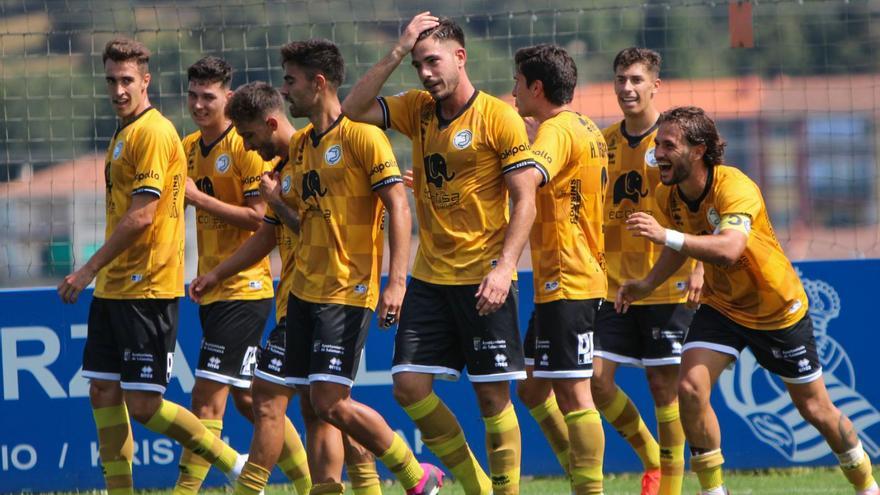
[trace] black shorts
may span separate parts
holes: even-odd
[[[524,358],[518,330],[517,287],[514,282],[502,307],[490,315],[480,316],[476,309],[478,285],[440,285],[411,279],[403,303],[401,318],[396,335],[392,374],[402,372],[416,372],[437,375],[438,379],[457,380],[466,364],[469,378],[473,382],[494,382],[525,378]]]
[[[822,377],[822,369],[818,358],[811,319],[808,314],[792,326],[777,330],[759,330],[748,328],[733,321],[710,306],[702,304],[695,316],[683,348],[685,352],[690,349],[703,348],[730,355],[737,359],[741,351],[747,347],[751,350],[759,364],[788,383],[808,383]]]
[[[593,373],[593,350],[594,324],[602,299],[588,299],[586,300],[559,300],[546,303],[537,303],[530,319],[524,347],[531,349],[526,355],[526,364],[534,366],[533,376],[541,378],[591,378]]]
[[[373,313],[369,308],[337,304],[313,303],[298,298],[291,293],[288,300],[286,327],[285,382],[288,386],[305,385],[317,381],[327,381],[352,386],[356,375]]]
[[[250,388],[257,353],[267,319],[273,304],[272,298],[257,300],[243,300],[219,301],[200,306],[199,313],[203,334],[200,353],[195,373],[197,377],[214,381],[241,388]]]
[[[285,385],[286,364],[286,318],[282,318],[269,334],[266,343],[260,351],[258,358],[254,376],[268,382],[280,385]]]
[[[89,310],[87,339],[83,354],[83,377],[91,379],[119,381],[122,389],[129,390],[164,392],[170,379],[177,334],[179,299],[139,299],[117,300],[94,297]]]
[[[613,302],[609,301],[601,307],[596,322],[595,345],[595,356],[607,360],[622,364],[636,366],[659,366],[680,364],[683,343],[695,311],[682,304],[663,304],[633,305],[623,314],[616,312]]]

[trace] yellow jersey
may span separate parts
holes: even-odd
[[[295,261],[294,256],[298,235],[287,226],[283,224],[275,212],[267,205],[264,221],[275,226],[276,241],[279,251],[279,256],[281,260],[281,273],[279,277],[279,283],[276,293],[276,323],[286,316],[288,298],[291,289],[293,268]],[[292,172],[288,164],[288,159],[282,159],[274,166],[274,171],[279,172],[282,186],[282,196],[291,196]]]
[[[429,93],[418,89],[394,96],[378,98],[384,115],[384,128],[395,128],[413,141],[413,183],[420,241],[412,272],[413,277],[430,283],[450,285],[478,284],[491,271],[501,254],[505,232],[509,221],[508,193],[504,181],[504,174],[522,167],[534,166],[524,122],[511,105],[477,90],[464,108],[450,122],[440,116],[439,107]]]
[[[199,190],[225,203],[237,206],[246,206],[246,198],[259,196],[259,185],[262,173],[271,169],[271,162],[264,162],[257,153],[245,150],[243,141],[231,124],[221,136],[208,145],[203,142],[201,130],[184,137],[183,145],[187,158],[188,174],[195,182]],[[197,207],[198,275],[206,274],[235,252],[251,236],[253,232],[233,226]],[[268,257],[262,261],[225,280],[203,296],[201,304],[230,300],[253,300],[273,297],[272,282]]]
[[[94,296],[109,299],[168,299],[182,296],[184,287],[184,204],[186,161],[180,139],[172,123],[151,106],[140,114],[131,122],[117,129],[109,145],[105,161],[106,205],[106,222],[105,239],[110,236],[131,205],[133,194],[153,194],[159,197],[154,221],[135,241],[113,260],[98,272]]]
[[[603,298],[608,291],[604,263],[603,205],[607,179],[607,152],[604,137],[596,125],[588,118],[572,111],[564,111],[541,123],[532,146],[532,153],[536,162],[550,180],[539,189],[536,196],[537,215],[530,234],[530,242],[534,279],[535,303],[544,303],[562,299],[571,300]]]
[[[785,255],[776,237],[761,193],[757,185],[738,169],[725,165],[711,166],[704,194],[694,202],[687,201],[677,187],[658,186],[656,199],[669,220],[671,228],[695,235],[709,235],[728,229],[737,229],[748,236],[747,245],[739,260],[731,266],[721,266],[704,262],[705,276],[705,288],[702,301],[739,324],[756,330],[772,330],[786,328],[798,322],[807,312],[808,300],[800,280],[791,263]]]
[[[608,167],[610,184],[607,189],[604,210],[605,232],[605,257],[607,265],[608,292],[607,299],[613,301],[621,284],[626,281],[643,279],[649,273],[664,249],[642,237],[633,236],[626,228],[626,219],[634,212],[644,212],[652,215],[662,224],[666,221],[653,193],[660,183],[659,170],[654,156],[656,125],[640,136],[631,136],[626,132],[624,120],[606,128],[603,132],[608,148]],[[635,304],[678,304],[686,301],[688,279],[696,261],[688,260],[683,266],[653,291],[651,295]]]

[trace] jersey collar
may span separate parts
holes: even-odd
[[[632,136],[627,133],[625,125],[625,120],[622,120],[620,126],[620,131],[623,136],[627,141],[630,148],[637,148],[644,138],[656,130],[659,126],[659,122],[655,122],[647,131],[640,135],[636,136]]]
[[[213,148],[215,146],[229,134],[233,127],[231,123],[224,132],[217,138],[211,143],[206,145],[203,140],[201,135],[198,141],[202,157],[207,157]]]
[[[703,191],[699,197],[693,201],[688,200],[683,194],[677,184],[676,186],[676,190],[680,199],[686,204],[689,210],[693,213],[697,212],[702,202],[708,194],[712,187],[714,179],[715,166],[713,165],[708,167],[707,176],[707,180]]]
[[[480,92],[476,88],[473,94],[462,108],[451,118],[447,120],[442,117],[440,108],[440,104],[435,103],[435,110],[436,116],[438,120],[438,127],[442,129],[447,127],[469,109],[473,104]]]
[[[282,158],[278,162],[273,169],[273,172],[277,172],[280,173],[284,167],[288,162],[288,158]]]
[[[135,117],[132,121],[120,126],[118,126],[114,134],[114,138],[126,127],[127,127],[135,122],[150,111],[155,108],[151,106],[149,106]]]
[[[316,134],[315,129],[313,125],[309,133],[310,140],[313,147],[317,147],[319,144],[321,139],[339,125],[344,117],[344,114],[340,113],[336,120],[325,130],[320,134]]]

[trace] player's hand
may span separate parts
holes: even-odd
[[[475,296],[478,300],[476,306],[479,316],[485,316],[496,311],[503,305],[507,298],[510,289],[514,268],[513,267],[503,266],[499,263],[496,267],[492,269],[482,281],[477,291]]]
[[[189,295],[191,299],[197,303],[200,303],[203,296],[219,283],[213,271],[192,280],[189,287]]]
[[[615,302],[615,310],[619,313],[626,313],[630,306],[634,301],[642,299],[650,295],[653,289],[645,280],[628,280],[619,288]]]
[[[280,174],[276,171],[265,171],[262,175],[260,185],[260,193],[262,198],[269,204],[277,204],[282,201],[281,198],[281,193]]]
[[[413,189],[414,185],[414,178],[412,169],[404,171],[402,178],[405,186],[410,189]]]
[[[397,47],[404,53],[409,53],[414,46],[420,34],[424,31],[430,29],[439,25],[439,18],[432,15],[429,11],[425,11],[416,15],[407,26],[399,39]]]
[[[697,262],[694,269],[689,276],[688,281],[686,306],[692,309],[698,308],[703,287],[704,279],[704,274],[702,262]]]
[[[637,212],[630,215],[626,220],[627,230],[631,231],[634,236],[639,237],[644,237],[654,243],[663,245],[666,241],[666,229],[660,225],[653,216],[644,212]]]
[[[185,200],[186,204],[190,204],[195,205],[195,201],[201,192],[198,188],[195,182],[191,177],[187,177],[185,184]]]
[[[402,304],[406,289],[405,283],[395,282],[388,284],[382,292],[377,312],[377,315],[380,329],[388,329],[399,321],[400,317]]]
[[[530,143],[534,142],[540,124],[535,118],[531,117],[524,117],[525,126]]]
[[[74,272],[66,276],[58,286],[57,290],[62,302],[69,304],[76,303],[79,295],[92,281],[98,273],[87,264]]]

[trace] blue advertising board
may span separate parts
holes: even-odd
[[[0,493],[27,491],[67,491],[103,488],[94,426],[88,400],[88,382],[79,375],[91,291],[86,292],[75,306],[62,305],[53,289],[0,290],[0,370],[2,374],[0,409]],[[880,455],[880,384],[870,380],[878,341],[872,311],[875,297],[866,284],[880,278],[880,260],[796,263],[809,296],[819,354],[832,400],[853,419],[865,449],[876,460]],[[833,465],[837,462],[817,432],[800,418],[787,396],[781,382],[758,366],[750,352],[744,352],[735,369],[724,372],[712,396],[722,429],[726,468],[750,468],[805,465]],[[394,331],[381,331],[373,322],[353,396],[375,408],[405,437],[420,458],[435,461],[408,417],[392,398],[390,368]],[[171,486],[176,478],[180,446],[135,424],[135,485],[139,488]],[[196,306],[187,299],[181,303],[179,333],[172,380],[165,397],[188,407],[201,335]],[[482,423],[471,387],[465,379],[457,383],[438,382],[438,393],[457,415],[480,461],[485,465]],[[561,470],[528,410],[515,400],[522,431],[523,475],[561,474]],[[606,425],[605,469],[609,472],[638,471],[641,464],[628,446]],[[638,405],[649,425],[655,424],[652,404],[642,370],[627,368],[619,372],[619,383]],[[222,434],[239,452],[248,450],[252,428],[229,405]],[[530,273],[520,276],[520,324],[524,326],[531,311],[533,290]],[[295,399],[288,412],[300,432],[304,431]],[[210,486],[223,483],[223,477],[214,470],[206,481]],[[281,483],[285,478],[276,469],[272,481]]]

